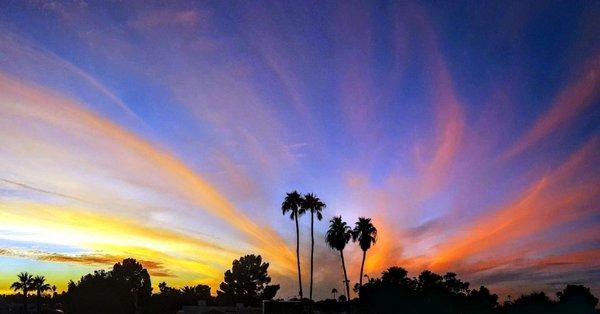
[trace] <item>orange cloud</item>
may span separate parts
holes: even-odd
[[[125,256],[118,256],[106,254],[85,254],[71,255],[55,253],[47,253],[38,257],[39,260],[58,262],[83,264],[86,265],[96,265],[111,266],[129,257]],[[172,271],[166,269],[163,263],[145,260],[137,260],[141,263],[143,267],[147,269],[151,276],[164,277],[175,277]]]
[[[504,207],[473,222],[472,227],[460,232],[444,243],[436,254],[430,265],[433,269],[445,269],[459,261],[467,259],[471,256],[513,241],[546,229],[554,225],[582,218],[591,213],[587,205],[597,196],[598,177],[592,177],[589,181],[574,185],[565,184],[567,179],[588,166],[593,159],[591,152],[597,149],[597,139],[592,139],[589,143],[571,156],[566,162],[551,173],[542,177],[534,183],[514,201]]]

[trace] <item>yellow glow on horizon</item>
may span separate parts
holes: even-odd
[[[18,239],[38,243],[67,245],[97,252],[102,255],[125,257],[133,257],[138,259],[160,263],[165,266],[165,270],[176,272],[181,269],[194,273],[201,278],[219,278],[222,274],[222,270],[228,266],[233,258],[239,257],[239,253],[229,249],[224,249],[191,236],[171,231],[143,226],[135,222],[92,214],[73,208],[18,202],[3,202],[0,206],[0,229],[12,231]],[[53,261],[60,261],[72,262],[57,257]],[[98,264],[95,260],[91,260],[89,264]],[[2,238],[11,239],[10,234]],[[81,264],[88,263],[82,259]],[[220,267],[211,266],[209,263]]]

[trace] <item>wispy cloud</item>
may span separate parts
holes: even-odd
[[[0,33],[1,43],[0,46],[0,51],[11,58],[2,58],[0,61],[4,68],[12,72],[16,72],[27,75],[25,76],[38,75],[35,71],[28,72],[23,69],[32,68],[41,72],[42,68],[47,71],[51,69],[55,70],[58,69],[76,77],[89,85],[105,97],[129,116],[139,123],[144,124],[141,118],[120,98],[112,91],[90,74],[81,68],[51,52],[35,45],[5,30]],[[45,77],[40,75],[36,79],[39,84],[48,83]],[[17,55],[19,60],[25,60],[22,65],[20,62],[13,63],[8,60],[17,59]]]
[[[30,190],[46,194],[58,196],[60,197],[87,203],[87,201],[77,197],[65,194],[37,188],[30,185],[2,178],[0,178],[0,181],[13,185]]]
[[[559,91],[549,109],[537,119],[534,123],[517,142],[504,153],[501,159],[507,159],[515,156],[523,152],[561,127],[571,122],[587,108],[595,103],[600,95],[600,53],[581,66],[581,71],[573,81],[567,83],[566,87]]]
[[[150,185],[157,191],[172,191],[186,198],[194,207],[222,220],[248,237],[247,241],[273,260],[278,261],[276,268],[285,269],[292,266],[293,256],[284,241],[269,227],[260,226],[238,209],[200,176],[180,161],[168,154],[165,150],[157,148],[124,129],[83,109],[71,101],[22,84],[2,76],[2,88],[3,96],[1,109],[5,117],[10,116],[25,123],[37,123],[39,127],[43,126],[60,131],[65,137],[77,142],[83,139],[89,145],[96,146],[101,155],[85,150],[79,150],[77,160],[70,154],[66,155],[61,152],[65,149],[70,150],[64,141],[56,142],[50,137],[44,146],[48,148],[38,147],[38,154],[51,154],[53,158],[43,162],[49,167],[44,171],[60,171],[63,166],[56,167],[55,162],[61,159],[70,160],[69,164],[88,169],[94,164],[104,164],[113,176],[129,180],[144,180],[150,171],[155,174],[155,178],[161,178],[160,182],[146,181],[143,185]],[[12,149],[11,154],[15,158],[20,150],[15,145],[22,147],[23,142],[35,145],[45,136],[20,129],[19,124],[4,124],[5,131],[17,135],[13,141],[6,141],[4,149]],[[30,176],[29,169],[12,169],[21,175]],[[25,138],[21,136],[29,133],[34,137]],[[127,226],[123,230],[136,230],[131,226]],[[27,158],[27,151],[23,151],[22,158]],[[143,233],[150,231],[145,229],[137,229]],[[183,236],[178,239],[188,242]],[[110,160],[121,160],[119,164]],[[206,242],[201,246],[206,247]]]

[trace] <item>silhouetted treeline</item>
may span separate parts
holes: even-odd
[[[69,282],[67,291],[64,297],[64,307],[65,313],[89,314],[102,313],[127,314],[133,313],[148,314],[164,314],[175,313],[185,305],[197,305],[199,301],[204,301],[209,305],[231,305],[239,303],[249,306],[259,306],[262,300],[269,300],[275,297],[280,285],[270,285],[271,279],[267,272],[269,264],[263,262],[260,255],[247,255],[233,261],[231,270],[226,271],[216,297],[211,296],[210,287],[206,285],[186,286],[180,289],[173,288],[163,282],[158,285],[159,289],[158,293],[152,294],[151,279],[146,269],[134,259],[126,259],[121,263],[116,263],[111,271],[100,270],[84,276],[77,282]]]
[[[90,314],[103,313],[126,314],[175,314],[185,305],[195,305],[202,300],[208,305],[229,305],[240,303],[250,306],[259,306],[263,300],[273,300],[280,286],[272,284],[267,272],[269,264],[262,261],[261,256],[247,255],[233,261],[231,270],[226,271],[216,296],[211,295],[210,287],[205,285],[186,286],[180,289],[168,286],[164,281],[158,285],[158,291],[152,292],[150,276],[145,268],[134,259],[126,259],[116,264],[109,271],[99,270],[84,276],[77,282],[69,281],[67,293],[57,294],[54,286],[52,296],[42,294],[48,289],[42,276],[34,277],[26,273],[19,274],[18,279],[11,287],[16,290],[34,294],[29,299],[36,304],[29,304],[30,312],[53,313],[52,309],[64,309],[64,313]],[[589,288],[579,285],[568,285],[552,299],[543,292],[534,292],[500,304],[497,296],[483,286],[471,290],[469,283],[461,280],[455,273],[437,274],[430,271],[424,271],[416,277],[409,277],[407,271],[400,267],[391,267],[382,273],[381,278],[372,278],[361,286],[357,285],[358,297],[347,303],[345,295],[340,295],[335,299],[328,299],[312,303],[312,310],[324,313],[340,313],[348,311],[355,313],[456,314],[524,314],[567,314],[585,314],[600,313],[596,308],[599,300],[591,293]],[[4,299],[24,305],[28,300],[21,294],[15,294]],[[332,288],[332,294],[335,298],[338,291]],[[307,305],[312,302],[308,299],[302,299]]]
[[[150,302],[145,313],[154,314],[158,314],[163,313],[167,314],[172,313],[176,313],[185,305],[197,305],[199,301],[204,301],[209,305],[215,304],[215,298],[210,293],[210,287],[206,285],[186,286],[180,289],[169,287],[164,281],[158,285],[159,291],[151,296]]]
[[[515,300],[499,304],[497,295],[491,293],[486,287],[482,286],[477,289],[469,289],[469,283],[459,279],[455,273],[448,273],[441,275],[428,271],[424,271],[416,278],[407,277],[407,271],[399,267],[391,267],[382,274],[381,278],[372,279],[359,288],[359,298],[356,304],[362,313],[405,313],[409,314],[444,313],[452,314],[457,313],[498,313],[515,314],[519,313],[578,314],[587,314],[596,313],[595,308],[599,300],[591,294],[590,289],[579,285],[569,285],[562,291],[557,293],[557,301],[552,300],[542,292],[522,296]]]

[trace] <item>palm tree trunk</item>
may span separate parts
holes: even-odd
[[[346,270],[345,263],[344,259],[343,250],[340,250],[341,259],[343,268],[345,282],[346,294],[347,302],[351,301],[350,300],[349,293],[349,283]]]
[[[311,212],[311,255],[310,274],[310,284],[309,297],[312,302],[313,282],[313,263],[314,243],[314,235],[313,231],[314,219],[314,213]]]
[[[39,289],[37,292],[37,313],[40,313],[41,311],[41,302],[40,297],[41,299],[41,293]]]
[[[297,255],[297,266],[298,270],[299,290],[299,294],[301,300],[303,298],[301,272],[300,262],[299,249],[299,231],[298,216],[296,211],[294,215],[296,227],[297,243],[296,251]]]
[[[24,297],[23,304],[24,308],[23,309],[23,313],[27,313],[27,295],[28,291],[26,290],[23,291]]]
[[[362,285],[363,276],[363,272],[365,260],[366,254],[366,250],[363,250],[363,254],[361,266],[360,273],[359,283],[359,287],[363,286]]]

